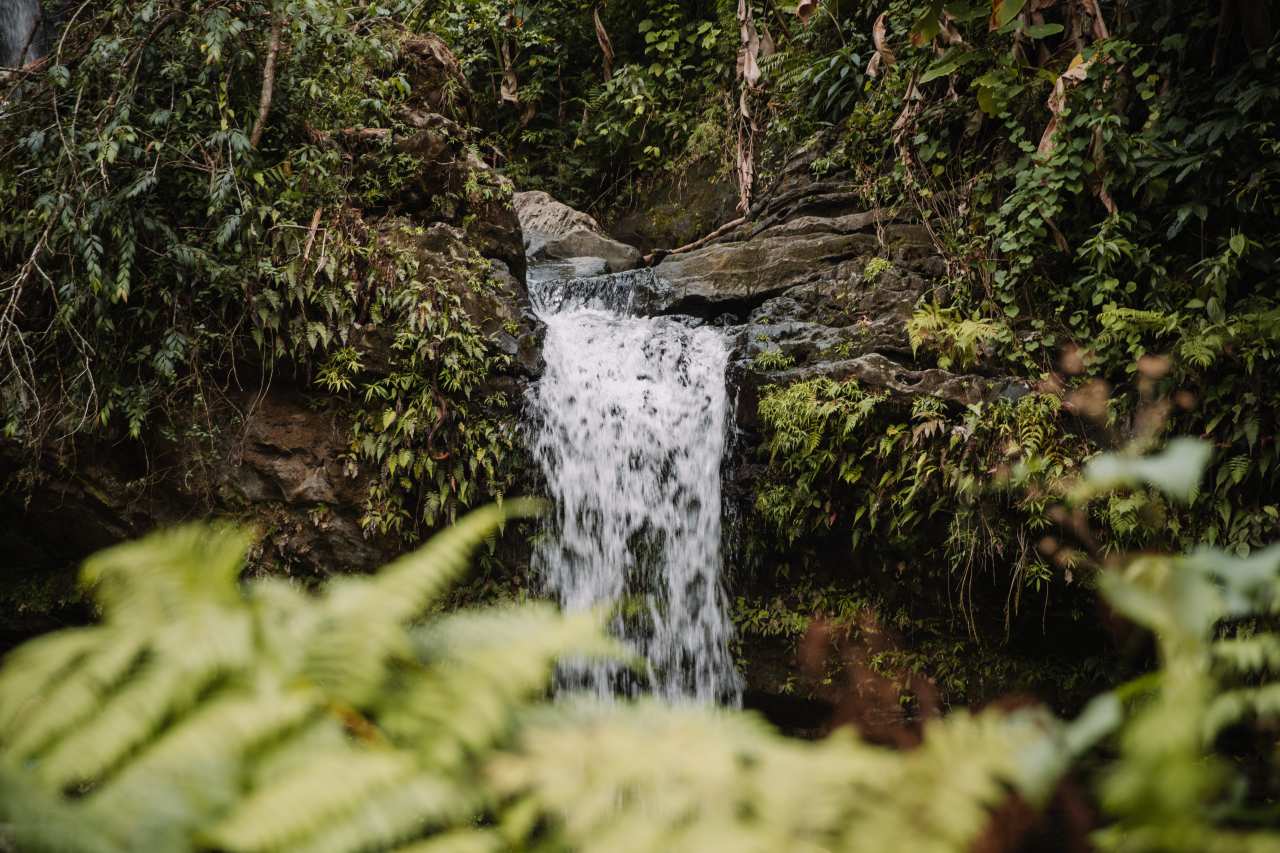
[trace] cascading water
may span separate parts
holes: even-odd
[[[19,68],[42,58],[45,54],[45,43],[48,35],[49,23],[44,18],[44,12],[39,0],[0,0],[0,67]]]
[[[671,701],[739,703],[742,689],[728,646],[732,631],[721,581],[721,463],[727,437],[729,408],[724,377],[728,354],[722,334],[714,328],[694,328],[673,318],[636,316],[635,307],[659,285],[647,271],[574,279],[571,267],[531,269],[530,290],[536,312],[546,324],[545,374],[531,393],[536,452],[556,508],[551,528],[534,553],[536,567],[567,610],[617,603],[621,605],[614,629],[645,658],[647,672],[640,674],[611,663],[582,662],[566,667],[565,681],[604,696],[648,690]]]

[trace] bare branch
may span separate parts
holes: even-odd
[[[250,145],[257,149],[268,120],[273,94],[277,56],[279,51],[284,17],[277,12],[273,17],[267,55],[263,70],[263,81],[257,118],[250,137]]]

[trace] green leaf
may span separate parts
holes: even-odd
[[[958,68],[973,61],[982,55],[977,51],[957,51],[953,50],[948,52],[923,73],[919,81],[920,85],[941,77],[949,75]]]
[[[999,30],[1015,18],[1023,10],[1027,0],[994,0],[990,24],[990,30]]]
[[[940,29],[940,18],[943,7],[943,0],[934,0],[922,12],[913,23],[911,31],[911,38],[912,44],[918,47],[922,47],[932,41]]]
[[[1052,23],[1050,24],[1040,24],[1027,27],[1022,31],[1029,37],[1035,39],[1039,39],[1058,34],[1062,32],[1065,28],[1060,24]]]
[[[1116,453],[1104,454],[1090,461],[1084,472],[1085,480],[1096,488],[1103,491],[1125,486],[1150,485],[1172,497],[1189,502],[1196,490],[1213,450],[1207,442],[1185,437],[1172,440],[1161,453],[1151,456],[1137,457]]]

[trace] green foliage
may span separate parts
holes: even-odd
[[[1099,835],[1101,849],[1134,851],[1273,850],[1280,845],[1274,834],[1254,818],[1249,785],[1223,754],[1213,754],[1213,745],[1227,728],[1267,727],[1280,717],[1271,655],[1278,637],[1268,629],[1248,629],[1247,624],[1274,610],[1280,587],[1280,549],[1273,547],[1243,560],[1205,546],[1183,557],[1151,556],[1135,559],[1122,571],[1106,574],[1101,591],[1120,613],[1153,631],[1159,645],[1162,667],[1155,676],[1132,685],[1134,715],[1120,742],[1120,760],[1104,774],[1101,789],[1104,805],[1118,820]]]
[[[1244,554],[1261,546],[1275,522],[1276,450],[1259,437],[1275,432],[1280,401],[1257,378],[1275,368],[1277,315],[1274,281],[1280,226],[1276,110],[1280,97],[1277,27],[1257,22],[1245,33],[1233,17],[1180,0],[1165,6],[1143,3],[1123,15],[1101,6],[1099,26],[1090,25],[1092,12],[1069,5],[1032,9],[1021,3],[949,3],[893,0],[874,4],[819,3],[811,19],[766,65],[770,85],[759,171],[766,178],[801,147],[822,150],[812,167],[815,177],[847,180],[867,202],[920,219],[947,262],[947,278],[908,324],[916,356],[948,369],[1003,368],[1039,382],[1065,346],[1087,349],[1086,373],[1112,386],[1117,429],[1154,393],[1172,395],[1179,387],[1197,395],[1196,406],[1176,412],[1171,431],[1214,438],[1213,473],[1186,516],[1170,520],[1181,545],[1208,540]],[[795,81],[799,70],[836,66],[854,45],[873,76],[844,75],[853,97],[835,111]],[[1170,370],[1147,390],[1134,365],[1151,352],[1170,355]]]
[[[468,291],[492,290],[486,267],[477,257],[435,268],[398,231],[366,213],[402,205],[427,167],[394,143],[413,131],[410,113],[439,94],[411,75],[411,33],[400,24],[402,8],[335,0],[286,0],[202,6],[168,0],[110,0],[72,16],[46,71],[9,82],[0,136],[0,207],[15,214],[0,220],[0,283],[6,307],[0,315],[0,417],[6,437],[21,444],[30,457],[68,453],[76,439],[132,439],[214,451],[234,410],[227,395],[240,388],[290,382],[347,397],[354,422],[352,464],[369,465],[379,476],[365,516],[368,528],[412,535],[505,488],[503,460],[512,438],[495,425],[511,403],[483,389],[507,361],[467,315]],[[510,188],[472,168],[462,186],[431,185],[431,207],[418,218],[461,225]],[[269,115],[259,114],[271,22],[282,22]],[[368,127],[375,136],[346,148],[335,140]]]
[[[368,375],[353,391],[362,402],[351,433],[351,457],[354,463],[369,463],[379,475],[366,500],[365,527],[415,537],[424,525],[429,529],[454,520],[458,509],[501,495],[510,475],[505,465],[517,444],[514,401],[486,386],[487,379],[510,364],[510,356],[496,352],[465,306],[467,298],[493,290],[486,262],[477,256],[470,257],[462,286],[457,285],[458,270],[438,271],[410,256],[404,260],[408,278],[393,297],[398,313],[391,349],[394,367],[384,375]]]
[[[1015,583],[1039,587],[1044,578],[1034,571],[1037,558],[1017,541],[1050,525],[1045,491],[1071,472],[1070,448],[1080,447],[1078,439],[1061,432],[1056,422],[1061,401],[1050,395],[1030,394],[1017,401],[970,406],[958,415],[934,398],[920,397],[908,413],[886,394],[867,394],[856,382],[819,379],[766,389],[759,406],[769,457],[769,471],[756,490],[755,510],[783,542],[793,543],[805,535],[838,529],[847,534],[854,554],[878,554],[879,559],[907,557],[913,562],[939,561],[967,579],[975,566],[1003,567]],[[1036,487],[1017,496],[999,486],[1014,482]]]
[[[759,351],[752,360],[752,365],[755,369],[763,371],[771,371],[784,370],[794,366],[795,362],[794,357],[776,348]]]
[[[434,0],[417,13],[426,26],[446,39],[458,55],[473,89],[490,107],[482,112],[485,125],[513,157],[507,171],[523,186],[545,188],[565,201],[588,209],[623,202],[640,181],[708,156],[717,167],[724,145],[705,143],[724,136],[729,122],[722,87],[732,79],[738,32],[734,4],[720,0],[685,3],[663,0],[618,4],[565,0],[513,4],[491,0]],[[598,13],[614,55],[608,77],[593,18]],[[504,79],[516,87],[514,100],[501,94]]]
[[[986,319],[959,318],[956,311],[929,304],[917,311],[907,323],[907,332],[914,354],[925,348],[936,351],[938,367],[944,369],[972,367],[982,356],[988,362],[991,345],[997,343],[1010,344],[1013,336],[1003,324]]]
[[[1,674],[0,808],[23,850],[385,850],[443,828],[484,836],[471,822],[486,801],[478,759],[508,734],[520,706],[543,694],[554,658],[570,650],[588,654],[609,651],[593,615],[563,618],[543,607],[455,615],[419,625],[419,618],[466,566],[469,554],[507,514],[530,511],[530,504],[509,504],[505,512],[492,508],[478,512],[371,578],[340,578],[315,597],[274,579],[236,585],[250,538],[230,528],[191,526],[111,549],[89,560],[83,574],[102,608],[103,623],[38,639],[13,654]]]
[[[548,726],[535,728],[523,737],[515,754],[499,760],[494,772],[500,789],[521,793],[561,821],[569,849],[588,851],[637,850],[849,850],[902,848],[925,851],[964,851],[987,824],[990,808],[1004,800],[1007,784],[1037,802],[1043,798],[1045,779],[1056,775],[1050,767],[1025,764],[1040,749],[1054,750],[1035,716],[957,713],[928,725],[920,749],[898,754],[865,746],[844,730],[817,744],[778,739],[753,718],[642,705],[622,709],[594,706],[571,709]],[[635,803],[637,808],[619,810],[619,802]]]
[[[1110,820],[1092,836],[1101,849],[1131,851],[1273,850],[1280,841],[1253,803],[1267,796],[1268,777],[1234,766],[1221,736],[1230,730],[1264,734],[1280,715],[1273,675],[1280,643],[1268,621],[1280,596],[1280,547],[1242,559],[1205,546],[1181,557],[1148,553],[1104,573],[1098,587],[1114,610],[1153,632],[1160,655],[1156,671],[1094,701],[1069,725],[1040,710],[958,712],[925,722],[918,747],[899,751],[869,745],[844,728],[815,743],[781,738],[748,714],[650,703],[544,702],[554,662],[564,654],[618,654],[594,614],[564,617],[538,605],[422,618],[491,529],[519,505],[480,511],[370,578],[338,578],[315,596],[273,579],[237,585],[250,537],[227,527],[189,526],[106,551],[87,562],[83,576],[101,606],[102,623],[41,637],[11,653],[0,674],[0,828],[24,850],[486,850],[543,848],[581,850],[860,849],[970,850],[1012,797],[1038,812],[1073,767],[1097,792]],[[1056,492],[1068,505],[1115,482],[1104,462]],[[1169,453],[1189,465],[1204,452],[1181,444]],[[1114,749],[1097,747],[1118,730]]]

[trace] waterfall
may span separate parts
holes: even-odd
[[[644,658],[643,673],[613,663],[579,662],[566,667],[565,682],[603,696],[648,691],[672,701],[739,703],[742,688],[729,648],[732,629],[721,579],[721,463],[728,435],[729,409],[725,380],[728,351],[722,333],[711,327],[694,327],[675,318],[638,316],[648,298],[663,286],[649,271],[575,278],[544,268],[530,274],[530,291],[536,313],[546,325],[544,376],[531,392],[535,452],[556,508],[548,530],[535,549],[534,566],[566,609],[577,610],[608,604],[621,605],[613,629]]]
[[[42,10],[39,0],[0,0],[0,67],[21,67],[44,57],[46,28]]]

